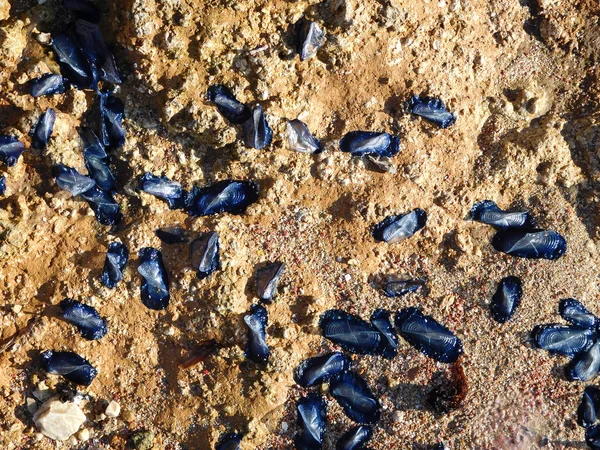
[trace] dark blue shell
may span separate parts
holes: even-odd
[[[91,87],[92,81],[92,73],[86,59],[74,41],[67,34],[59,34],[53,37],[52,44],[63,69],[65,69],[68,74],[67,78],[76,84],[79,89]]]
[[[411,237],[425,226],[427,219],[427,215],[424,210],[417,208],[410,212],[402,215],[392,215],[387,217],[382,221],[374,226],[372,233],[373,237],[378,241],[383,241],[389,244],[396,243]]]
[[[559,354],[571,357],[590,348],[597,337],[596,332],[593,330],[571,326],[566,326],[558,324],[537,325],[533,330],[531,334],[534,342],[537,347],[548,351],[551,353]]]
[[[112,148],[123,147],[126,137],[122,124],[124,112],[124,107],[122,101],[106,92],[100,92],[99,95],[100,102],[101,130],[100,138],[105,147]]]
[[[4,136],[0,135],[0,159],[5,165],[10,167],[15,165],[21,155],[25,149],[24,144],[14,137],[10,136]]]
[[[94,212],[97,220],[100,224],[112,226],[121,222],[122,218],[121,210],[119,205],[110,194],[104,191],[97,186],[94,187],[82,193],[81,195],[88,203]]]
[[[346,134],[339,142],[340,148],[343,152],[348,152],[353,156],[374,155],[387,157],[391,157],[399,152],[399,146],[400,140],[398,136],[394,136],[384,132],[353,131]]]
[[[38,78],[32,80],[31,85],[31,95],[34,97],[38,97],[48,95],[60,94],[64,93],[66,88],[64,82],[63,77],[59,74],[47,73]]]
[[[586,428],[585,433],[585,441],[588,447],[592,450],[600,450],[600,424],[596,424]]]
[[[589,349],[576,354],[574,358],[569,362],[568,373],[569,379],[573,381],[577,380],[585,382],[593,380],[597,376],[600,369],[600,340],[596,340]]]
[[[381,309],[377,309],[373,311],[370,320],[371,324],[380,332],[382,336],[380,348],[378,353],[388,359],[392,359],[397,355],[398,345],[398,340],[396,332],[390,320],[390,314],[387,310]]]
[[[92,340],[96,340],[102,338],[107,332],[107,324],[94,307],[84,304],[69,298],[64,298],[59,305],[62,310],[62,318],[70,322],[76,326],[79,332],[85,339]]]
[[[81,49],[88,59],[88,62],[96,68],[102,66],[106,59],[108,51],[98,23],[94,23],[84,19],[77,19],[75,22],[75,29],[79,42],[81,45]]]
[[[562,256],[567,250],[567,241],[558,233],[551,230],[542,230],[536,229],[529,232],[528,231],[508,229],[510,230],[500,231],[493,237],[492,244],[496,250],[512,256],[534,259],[542,259],[555,260]]]
[[[449,363],[455,362],[463,352],[462,342],[454,333],[431,317],[424,315],[421,311],[413,307],[400,310],[396,315],[395,324],[401,336],[411,345],[426,355],[440,362]]]
[[[402,296],[406,294],[411,292],[415,292],[419,289],[425,285],[425,281],[420,279],[413,279],[411,280],[396,280],[388,281],[385,285],[384,292],[387,297],[395,297]]]
[[[6,191],[6,178],[3,174],[1,177],[0,175],[0,196],[4,196]]]
[[[334,376],[349,369],[350,361],[345,355],[339,352],[334,352],[323,355],[307,359],[301,362],[296,369],[294,373],[294,378],[297,384],[304,387],[310,387],[328,381]]]
[[[378,354],[381,348],[382,335],[372,325],[358,317],[341,310],[331,309],[322,314],[319,324],[324,337],[339,345],[344,349],[350,352],[358,354]]]
[[[512,275],[501,280],[493,297],[492,296],[491,309],[492,316],[498,323],[505,323],[511,318],[520,304],[523,292],[521,279]]]
[[[258,200],[259,192],[259,188],[257,184],[253,182],[236,180],[224,180],[208,186],[201,188],[195,186],[185,200],[185,207],[187,212],[193,216],[205,216],[220,213],[242,214],[247,208],[251,204]]]
[[[102,144],[96,135],[92,130],[84,129],[81,134],[84,147],[84,158],[89,174],[96,182],[99,187],[106,191],[114,191],[116,187],[116,180],[108,164],[108,155]]]
[[[219,84],[210,86],[207,92],[207,99],[216,105],[219,111],[230,123],[238,125],[247,121],[251,116],[251,111],[249,107],[237,100],[229,88],[221,84]]]
[[[526,211],[505,211],[499,208],[496,203],[490,200],[483,200],[474,204],[470,211],[471,218],[476,221],[493,226],[498,229],[506,229],[511,228],[515,229],[528,230],[534,229],[536,225],[535,219]]]
[[[246,358],[258,363],[262,363],[267,362],[270,354],[270,351],[266,342],[266,329],[268,322],[268,314],[266,309],[260,305],[252,305],[250,313],[243,318],[248,328],[248,339],[245,351]]]
[[[98,8],[94,5],[84,0],[64,0],[63,2],[65,7],[73,12],[76,16],[78,18],[84,19],[96,23],[100,21],[100,12]]]
[[[310,394],[300,399],[297,404],[297,420],[302,432],[295,436],[295,446],[297,450],[318,450],[322,448],[324,435],[326,427],[327,414],[325,401],[322,397],[315,394]]]
[[[250,118],[243,123],[243,133],[245,145],[250,148],[261,149],[269,145],[272,141],[273,133],[267,122],[263,109],[261,105],[256,105],[252,108]]]
[[[296,119],[294,120],[288,121],[286,132],[289,144],[292,150],[303,153],[317,154],[323,152],[323,147],[320,141],[313,136],[306,125],[301,120]]]
[[[107,50],[106,59],[99,72],[99,75],[101,79],[107,82],[115,84],[121,84],[122,81],[117,67],[114,55],[110,50]]]
[[[362,424],[372,424],[378,421],[380,414],[380,406],[379,402],[363,379],[353,372],[344,372],[333,378],[330,383],[330,393],[343,409],[346,415],[355,422]]]
[[[594,329],[596,328],[599,322],[598,318],[587,310],[581,302],[573,298],[568,298],[560,301],[559,306],[559,313],[563,319],[578,327]]]
[[[48,108],[39,118],[32,135],[32,147],[36,149],[41,149],[45,148],[52,134],[54,125],[56,118],[56,113],[53,108]]]
[[[417,95],[413,95],[408,102],[408,108],[409,112],[424,118],[436,124],[441,128],[447,128],[454,124],[456,120],[456,116],[452,113],[448,111],[441,99],[426,97],[420,99]]]
[[[170,299],[168,274],[163,262],[161,252],[153,247],[146,247],[139,250],[138,254],[140,262],[137,271],[142,276],[141,289],[141,299],[143,304],[148,308],[154,310],[161,310],[166,308],[169,304]]]
[[[109,244],[101,279],[103,284],[112,290],[123,277],[123,272],[129,258],[129,252],[125,245],[120,242],[116,241]]]
[[[74,197],[88,191],[95,186],[95,181],[89,177],[81,174],[75,169],[58,163],[53,169],[53,173],[57,184],[60,188],[69,191]]]
[[[360,425],[350,429],[340,437],[336,444],[336,450],[363,450],[365,449],[364,445],[373,437],[373,431],[370,426]]]
[[[40,355],[42,368],[48,373],[61,375],[68,380],[77,385],[89,386],[98,373],[96,369],[84,358],[74,352],[66,351],[53,351],[49,350],[44,352]]]
[[[314,57],[319,49],[323,44],[325,40],[325,34],[324,32],[317,23],[310,21],[303,17],[296,23],[297,43],[297,51],[302,61]]]
[[[204,279],[220,268],[219,239],[218,233],[214,232],[207,232],[209,233],[204,233],[190,243],[190,257],[192,266],[197,272],[197,277],[200,279]]]
[[[160,228],[155,230],[155,235],[163,242],[169,244],[175,244],[188,242],[187,232],[181,227],[166,227],[164,228]]]
[[[257,270],[256,277],[256,291],[259,298],[263,301],[269,303],[272,301],[275,295],[279,281],[285,269],[285,264],[282,262],[275,262],[267,264],[265,267]]]
[[[586,428],[594,424],[597,420],[597,416],[600,411],[600,388],[590,385],[585,387],[580,404],[577,411],[577,421],[580,426]]]
[[[170,180],[166,177],[159,177],[147,172],[142,176],[140,177],[139,188],[142,191],[162,199],[166,201],[171,209],[179,209],[183,207],[184,202],[185,192],[181,187],[180,183]]]
[[[237,433],[228,433],[220,437],[219,441],[215,447],[215,450],[238,450],[242,439],[241,435]]]

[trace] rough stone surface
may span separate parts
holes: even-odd
[[[33,418],[35,425],[43,434],[51,439],[59,441],[65,441],[78,431],[82,424],[86,421],[86,417],[82,410],[76,404],[69,402],[62,403],[59,398],[56,397],[49,400],[38,409]]]

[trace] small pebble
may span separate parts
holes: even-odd
[[[115,401],[111,401],[106,408],[105,413],[106,416],[115,418],[119,416],[121,408],[119,404]]]
[[[15,305],[12,307],[12,311],[16,314],[19,314],[22,310],[22,306],[20,305]]]
[[[81,430],[76,435],[79,441],[85,442],[89,440],[90,436],[90,431],[87,429],[85,428]]]

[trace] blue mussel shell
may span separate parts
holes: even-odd
[[[243,123],[243,130],[244,142],[247,147],[257,149],[261,149],[269,145],[272,141],[273,133],[267,122],[263,109],[261,105],[256,105],[252,108],[250,118]]]
[[[559,304],[559,313],[563,319],[575,326],[585,328],[595,329],[599,325],[599,320],[595,315],[588,311],[582,303],[573,298],[568,298],[560,301]]]
[[[346,134],[339,142],[340,148],[343,152],[347,152],[354,156],[373,155],[378,156],[391,157],[399,152],[399,145],[400,141],[399,137],[383,132],[353,131]]]
[[[151,247],[146,247],[139,250],[138,254],[140,263],[137,269],[142,278],[141,287],[141,299],[143,304],[148,308],[154,310],[161,310],[167,307],[170,299],[168,274],[162,260],[162,256],[160,251]]]
[[[326,404],[323,398],[315,394],[311,394],[300,399],[297,404],[297,410],[298,424],[302,431],[296,435],[294,442],[296,450],[318,450],[322,448],[327,419],[326,408]]]
[[[424,315],[421,311],[413,307],[400,310],[396,315],[395,324],[401,336],[411,345],[426,355],[440,362],[447,363],[455,362],[463,352],[462,343],[458,337],[446,327],[440,324],[431,317]]]
[[[267,362],[270,355],[270,351],[266,342],[266,329],[268,322],[268,314],[266,309],[260,305],[252,305],[250,313],[243,318],[248,328],[248,339],[245,352],[245,356],[249,359],[257,363],[263,363]]]
[[[427,219],[427,215],[424,210],[417,208],[408,213],[400,215],[392,215],[387,217],[382,221],[374,226],[372,233],[373,237],[379,241],[383,241],[389,244],[400,242],[411,237],[425,226]]]
[[[355,422],[362,424],[373,424],[379,420],[381,407],[379,402],[363,379],[353,372],[344,372],[334,377],[330,382],[330,393],[343,409],[346,415]]]
[[[54,124],[56,119],[56,113],[53,108],[48,108],[39,118],[37,123],[33,132],[32,141],[32,147],[36,149],[41,149],[45,148],[48,143],[53,131]]]
[[[214,232],[207,233],[204,233],[190,243],[190,257],[192,266],[197,272],[197,276],[200,280],[206,278],[214,272],[220,269],[219,238],[218,233]]]
[[[40,355],[42,368],[48,373],[61,375],[68,380],[78,385],[89,386],[98,373],[96,369],[84,358],[74,352],[66,351],[55,351],[47,350]]]
[[[30,92],[33,97],[37,97],[64,93],[66,89],[63,77],[59,74],[47,73],[31,81],[31,88]]]
[[[267,264],[265,267],[257,270],[256,277],[256,292],[261,301],[268,303],[272,301],[275,295],[279,281],[282,276],[285,269],[285,264],[282,262],[275,262]]]
[[[350,429],[340,437],[336,444],[336,450],[365,450],[364,445],[373,437],[373,431],[371,427],[366,425],[360,425]]]
[[[454,124],[456,120],[456,115],[448,111],[444,103],[440,99],[428,97],[419,98],[417,95],[413,95],[407,105],[409,112],[424,118],[429,121],[436,124],[441,128],[447,128]]]
[[[193,216],[205,216],[224,212],[234,214],[242,214],[247,208],[251,204],[258,200],[259,192],[259,188],[257,184],[249,181],[231,180],[224,180],[202,188],[194,187],[185,200],[185,207],[187,212]]]
[[[106,322],[94,307],[81,303],[72,299],[66,298],[60,302],[59,306],[62,310],[62,318],[70,322],[76,326],[83,338],[90,340],[96,340],[102,338],[108,331]]]
[[[299,364],[294,373],[294,378],[297,384],[304,387],[310,387],[327,381],[338,374],[348,370],[350,362],[348,358],[343,354],[339,352],[334,352],[304,360]]]
[[[297,51],[302,61],[314,57],[319,49],[323,44],[325,40],[325,33],[318,24],[303,17],[295,25],[297,37]]]
[[[0,138],[0,159],[5,165],[10,167],[15,165],[21,155],[25,149],[24,144],[14,137],[1,135]]]
[[[155,229],[155,235],[163,242],[169,244],[175,244],[188,242],[188,237],[186,232],[183,228],[179,227],[167,227],[163,228]]]
[[[534,218],[526,211],[505,211],[499,208],[496,203],[490,200],[483,200],[474,204],[470,211],[470,215],[473,220],[496,227],[498,229],[515,229],[530,230],[536,228],[536,223]]]
[[[139,186],[139,190],[160,198],[166,201],[171,209],[178,209],[183,207],[186,192],[182,188],[180,183],[170,180],[166,177],[159,177],[147,172],[140,177]]]
[[[378,353],[388,359],[391,359],[397,355],[398,345],[398,340],[396,332],[390,320],[390,315],[389,311],[382,309],[377,309],[373,311],[370,320],[371,324],[378,330],[382,337],[380,346]]]
[[[381,349],[381,343],[383,338],[380,332],[372,325],[358,317],[350,314],[344,311],[334,309],[329,310],[322,314],[319,324],[324,337],[339,345],[347,351],[358,354],[378,354]]]
[[[129,257],[129,252],[125,245],[116,241],[109,244],[101,279],[103,284],[112,290],[123,277],[123,272]]]
[[[220,438],[214,450],[238,450],[242,439],[241,435],[237,433],[227,433]]]
[[[523,292],[521,279],[512,275],[501,280],[493,297],[492,296],[491,309],[492,316],[498,323],[505,323],[511,318],[520,304]]]
[[[585,387],[580,404],[577,411],[577,420],[579,425],[586,428],[594,424],[597,420],[600,409],[600,389],[596,386],[589,385]]]
[[[221,84],[220,84],[210,86],[207,92],[207,99],[216,105],[220,113],[231,123],[237,125],[243,124],[245,122],[251,117],[251,111],[249,107],[237,100],[229,88]]]
[[[530,231],[515,229],[499,231],[493,238],[492,245],[496,250],[507,254],[513,256],[534,259],[542,259],[555,260],[564,255],[567,249],[567,243],[563,236],[556,232],[551,230],[546,230],[534,229]]]

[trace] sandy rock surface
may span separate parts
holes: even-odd
[[[0,359],[0,448],[55,449],[56,442],[35,435],[31,400],[41,381],[54,393],[65,393],[65,381],[41,371],[38,354],[47,349],[76,351],[98,368],[99,374],[85,393],[90,396],[83,409],[91,424],[83,442],[58,444],[58,448],[107,448],[211,449],[224,432],[244,433],[243,449],[290,449],[296,432],[295,402],[305,392],[293,383],[293,368],[304,359],[336,347],[321,338],[317,318],[328,309],[339,308],[368,318],[374,308],[419,307],[454,331],[464,343],[461,365],[470,389],[460,409],[437,415],[426,402],[433,385],[451,372],[447,365],[434,362],[401,340],[399,356],[391,361],[375,356],[353,357],[354,369],[365,378],[382,403],[382,416],[370,445],[374,450],[401,449],[443,441],[452,449],[584,448],[583,431],[574,420],[584,385],[566,381],[562,372],[567,360],[530,347],[526,339],[535,324],[561,322],[556,310],[560,298],[577,297],[593,312],[600,313],[598,276],[600,112],[600,6],[596,0],[363,0],[246,0],[118,0],[101,3],[101,28],[124,79],[114,94],[125,102],[126,145],[111,152],[125,222],[114,231],[98,224],[86,203],[59,189],[51,178],[52,165],[60,162],[85,171],[77,130],[96,101],[93,92],[70,90],[61,95],[35,99],[28,95],[28,80],[59,68],[45,34],[63,30],[71,18],[59,0],[13,0],[0,2],[0,133],[17,136],[28,148],[16,167],[0,167],[7,180],[7,194],[0,199],[0,350],[19,334]],[[570,247],[564,257],[554,262],[514,259],[492,250],[492,228],[465,220],[473,202],[484,199],[531,211],[541,226],[564,234]],[[229,178],[255,180],[261,187],[260,199],[243,216],[221,215],[195,219],[136,189],[135,178],[146,171],[178,180],[186,189]],[[256,265],[278,259],[288,266],[269,312],[270,363],[262,367],[245,359],[246,328],[242,319],[257,299],[253,290]],[[227,83],[241,102],[262,104],[275,134],[272,145],[264,150],[245,149],[235,130],[204,98],[209,84]],[[179,224],[193,235],[214,230],[220,234],[222,270],[200,281],[189,266],[187,245],[164,245],[154,234],[155,228]],[[383,173],[339,150],[337,142],[347,131],[382,130],[401,136],[401,152],[392,159],[396,173]],[[171,305],[164,311],[147,310],[140,302],[137,252],[146,245],[160,248],[171,279]],[[373,241],[370,227],[387,216],[416,208],[427,210],[428,226],[412,238],[393,246]],[[57,318],[59,302],[67,296],[94,306],[109,323],[109,333],[99,341],[84,341],[73,326]],[[523,278],[524,299],[514,319],[501,327],[490,319],[489,303],[499,280],[509,274]],[[415,92],[441,97],[459,119],[446,131],[404,112],[403,103]],[[314,59],[300,62],[292,44],[292,25],[304,14],[326,30],[327,40]],[[120,238],[132,256],[123,281],[112,291],[101,285],[100,276],[108,244]],[[300,118],[325,145],[325,153],[313,156],[290,151],[284,135],[287,119]],[[389,274],[426,279],[427,290],[392,300],[376,289],[376,281]],[[44,152],[30,148],[29,130],[47,106],[58,111],[53,137]],[[188,370],[179,367],[180,358],[198,342],[215,338],[221,346],[215,355]],[[324,449],[334,449],[337,438],[353,424],[327,395],[329,424]],[[117,418],[103,413],[112,400],[122,407]]]

